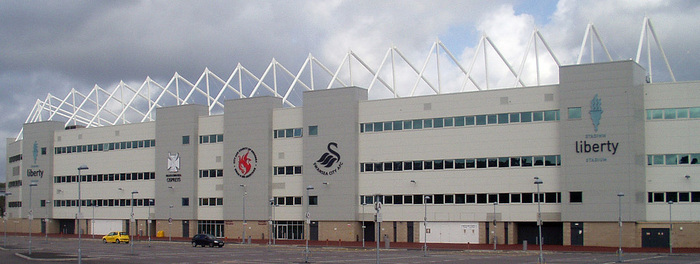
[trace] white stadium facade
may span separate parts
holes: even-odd
[[[75,90],[62,99],[51,95],[37,102],[18,137],[7,139],[7,224],[0,227],[11,232],[104,234],[117,229],[140,235],[190,237],[199,232],[232,238],[304,240],[375,241],[377,235],[394,242],[536,244],[540,217],[544,244],[600,246],[617,246],[620,229],[623,247],[700,247],[700,136],[700,82],[654,82],[650,64],[639,65],[642,37],[636,60],[581,63],[588,37],[592,59],[594,36],[608,54],[593,25],[588,27],[577,64],[562,66],[538,31],[532,33],[533,50],[544,47],[559,72],[556,84],[540,85],[539,70],[533,85],[520,78],[526,59],[517,70],[508,63],[488,37],[483,37],[479,47],[491,47],[515,82],[512,88],[491,89],[472,74],[473,65],[462,67],[440,41],[430,50],[459,69],[461,87],[444,93],[438,63],[437,78],[428,78],[427,59],[422,69],[406,62],[416,80],[410,95],[402,95],[388,67],[406,56],[393,47],[376,70],[350,51],[336,71],[331,71],[310,55],[296,76],[274,60],[259,78],[240,65],[227,80],[206,70],[195,83],[176,75],[165,86],[148,78],[138,89],[121,82],[112,92],[96,86],[87,96]],[[346,73],[351,62],[370,79],[365,85],[354,84],[352,72]],[[651,24],[646,18],[641,36],[657,40]],[[381,89],[392,98],[369,100],[371,89]],[[281,89],[276,80],[287,77],[288,87]],[[247,94],[242,78],[254,80]],[[323,87],[317,80],[322,73],[327,75]],[[414,95],[421,87],[433,94]]]

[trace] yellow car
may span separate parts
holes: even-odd
[[[107,243],[107,242],[120,244],[119,243],[123,242],[128,244],[130,242],[130,238],[127,232],[118,232],[114,231],[102,237],[102,239],[103,243]]]

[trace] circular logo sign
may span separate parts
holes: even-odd
[[[235,166],[234,170],[235,170],[236,174],[243,178],[247,178],[251,176],[255,172],[257,164],[257,157],[254,151],[248,147],[244,147],[239,149],[234,158],[233,162]]]

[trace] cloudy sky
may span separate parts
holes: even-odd
[[[650,17],[677,81],[700,80],[700,15],[700,1],[634,0],[571,0],[419,1],[85,1],[21,1],[7,0],[0,3],[0,112],[0,134],[5,138],[15,138],[35,102],[50,93],[62,98],[73,88],[86,94],[96,85],[110,91],[121,81],[138,86],[149,76],[164,86],[177,72],[194,83],[206,68],[226,79],[239,63],[260,77],[273,58],[296,74],[310,53],[333,71],[350,49],[371,66],[377,68],[388,48],[395,46],[419,68],[423,65],[434,42],[438,39],[456,56],[462,66],[467,67],[478,54],[477,46],[482,35],[486,34],[514,67],[518,69],[533,29],[537,27],[563,65],[576,63],[587,24],[594,24],[614,60],[634,59],[644,16]],[[556,70],[540,45],[539,49],[543,82],[556,83]],[[463,81],[448,64],[441,75],[445,91],[458,90]],[[671,81],[654,44],[651,49],[655,81]],[[502,70],[488,69],[496,74],[489,78],[492,88],[512,86],[514,79]],[[397,81],[399,94],[409,94],[416,78],[412,77]],[[489,51],[489,65],[499,64],[493,52]],[[477,60],[474,73],[484,72],[478,66],[482,60]],[[6,157],[4,141],[0,150],[0,156]],[[386,95],[380,91],[370,96],[377,98]],[[532,75],[523,79],[534,86]],[[596,55],[596,62],[606,58],[601,53]],[[449,61],[442,54],[441,63]],[[647,65],[645,55],[640,64]]]

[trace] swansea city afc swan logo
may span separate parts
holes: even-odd
[[[336,151],[338,148],[338,144],[334,142],[330,142],[327,146],[327,151],[313,164],[316,170],[320,173],[324,175],[333,175],[341,168],[343,164],[340,159],[340,154]]]
[[[593,123],[595,132],[599,131],[598,130],[598,126],[599,126],[603,111],[601,105],[601,101],[598,96],[598,94],[597,93],[591,101],[591,109],[589,112],[592,122]]]
[[[243,178],[247,178],[251,176],[255,172],[257,164],[257,157],[255,153],[252,149],[247,147],[242,147],[244,148],[239,149],[234,158],[233,162],[235,166],[234,170],[235,170],[236,174]]]
[[[179,153],[175,153],[175,154],[168,153],[168,160],[167,158],[168,164],[168,171],[172,173],[175,173],[179,171],[180,169],[180,158]]]

